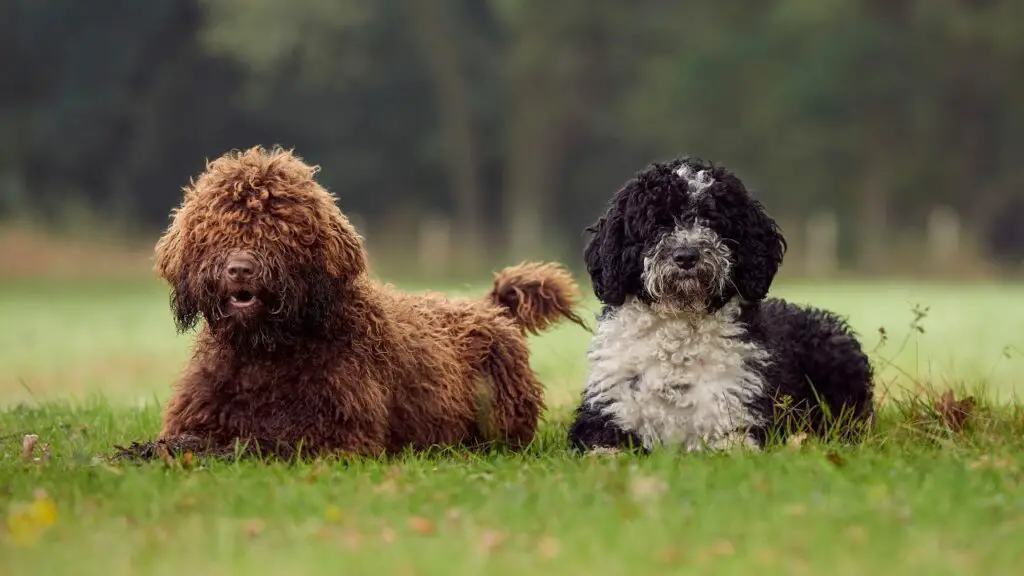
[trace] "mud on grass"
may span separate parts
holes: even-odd
[[[0,507],[6,518],[0,538],[1,573],[150,574],[212,573],[281,574],[356,573],[457,574],[585,573],[589,574],[761,572],[795,574],[894,574],[917,570],[931,574],[1011,574],[1019,567],[1024,529],[1024,501],[1020,496],[1024,470],[1024,420],[1018,407],[996,407],[977,401],[963,421],[943,417],[942,398],[921,397],[915,402],[883,404],[875,433],[860,447],[840,447],[802,439],[761,454],[681,455],[574,457],[565,452],[566,409],[550,415],[535,446],[525,455],[448,450],[424,456],[403,455],[390,460],[318,461],[296,463],[174,458],[140,465],[107,461],[114,445],[154,436],[159,426],[159,407],[119,408],[97,399],[76,407],[55,403],[0,412]],[[39,435],[37,447],[48,444],[49,459],[37,452],[23,459],[22,438],[28,433]]]

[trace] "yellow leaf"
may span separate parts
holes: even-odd
[[[342,512],[338,507],[331,505],[326,508],[325,513],[325,518],[327,522],[334,523],[339,523],[342,519]]]
[[[11,540],[18,546],[29,546],[35,543],[39,538],[41,530],[34,522],[31,511],[29,507],[23,506],[11,507],[7,519],[7,527]]]
[[[31,513],[32,521],[37,525],[45,528],[54,524],[57,518],[57,509],[55,504],[51,499],[44,497],[45,498],[36,499],[31,506]]]

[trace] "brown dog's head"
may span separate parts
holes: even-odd
[[[231,152],[208,164],[205,172],[185,189],[183,204],[174,211],[172,223],[155,247],[155,271],[172,286],[172,306],[179,331],[191,330],[202,314],[216,338],[234,345],[252,348],[270,348],[322,330],[337,300],[366,267],[362,243],[357,233],[335,204],[335,198],[313,179],[319,168],[308,165],[287,150],[256,147],[242,152]]]

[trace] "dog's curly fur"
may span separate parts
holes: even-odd
[[[499,442],[520,450],[532,441],[543,406],[542,387],[530,367],[526,337],[563,318],[586,326],[572,310],[579,293],[569,272],[554,264],[522,264],[497,273],[491,293],[478,300],[448,298],[439,294],[408,294],[370,280],[362,241],[327,191],[314,180],[318,170],[287,150],[257,148],[229,153],[208,164],[206,171],[184,190],[184,200],[155,249],[155,272],[172,286],[171,304],[179,331],[188,331],[204,320],[196,339],[193,356],[166,407],[158,441],[166,445],[226,454],[238,440],[268,452],[372,456],[440,445],[478,445]]]
[[[808,431],[855,438],[873,418],[871,364],[844,320],[829,312],[765,298],[784,257],[786,243],[776,223],[731,171],[696,158],[683,157],[647,166],[614,195],[605,213],[587,231],[593,235],[585,248],[585,260],[597,297],[605,304],[590,351],[591,373],[569,434],[570,444],[579,449],[636,447],[649,450],[660,444],[679,444],[690,450],[727,445],[734,441],[759,448],[773,432],[783,438],[798,425]]]

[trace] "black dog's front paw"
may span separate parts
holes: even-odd
[[[593,408],[583,405],[577,412],[576,417],[568,431],[568,439],[570,448],[582,452],[633,451],[646,452],[641,439],[635,433],[621,429],[610,417]]]

